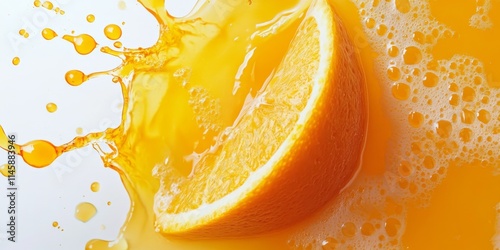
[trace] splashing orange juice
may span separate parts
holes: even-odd
[[[81,55],[96,53],[96,49],[121,59],[122,63],[111,71],[85,72],[79,69],[69,70],[65,76],[66,83],[75,87],[89,83],[96,77],[111,75],[113,83],[121,86],[124,103],[120,126],[77,137],[68,143],[56,146],[49,141],[38,140],[16,145],[16,152],[30,165],[37,168],[48,167],[58,157],[66,152],[89,145],[97,150],[106,166],[119,172],[132,202],[129,215],[116,241],[90,240],[85,249],[373,249],[411,248],[424,249],[498,248],[500,217],[500,184],[498,174],[500,163],[499,135],[500,131],[500,48],[500,2],[492,0],[455,2],[451,1],[370,0],[329,1],[342,21],[361,59],[367,84],[369,108],[367,139],[359,172],[347,187],[319,211],[283,229],[236,239],[197,240],[181,239],[162,234],[156,220],[165,198],[179,190],[179,181],[197,174],[195,166],[218,142],[218,135],[231,126],[250,97],[259,96],[278,69],[309,8],[317,1],[291,1],[284,3],[253,1],[208,1],[198,3],[190,15],[177,19],[168,14],[161,0],[139,0],[141,4],[155,17],[159,25],[159,38],[155,45],[148,48],[130,49],[124,42],[120,52],[99,44],[93,34],[65,35],[60,36]],[[107,23],[102,29],[106,38],[114,42],[116,48],[121,48],[122,27]],[[46,28],[41,34],[46,40],[55,40],[63,32]],[[36,1],[34,6],[52,10],[52,3]],[[91,23],[99,17],[87,13],[86,20]],[[5,147],[4,132],[0,129],[0,146]],[[97,142],[104,142],[111,149],[111,153],[103,149]],[[89,219],[97,212],[92,209],[83,220]],[[11,64],[23,67],[17,56]],[[216,88],[211,82],[221,83]]]

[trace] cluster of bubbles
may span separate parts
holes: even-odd
[[[431,52],[440,39],[449,39],[456,35],[454,31],[432,18],[428,1],[390,0],[352,0],[359,11],[365,33],[373,49],[379,55],[374,64],[383,93],[384,106],[394,127],[392,129],[394,136],[387,151],[386,170],[382,178],[362,177],[354,182],[338,199],[320,215],[325,223],[315,223],[297,234],[289,243],[292,248],[305,249],[385,249],[402,248],[401,241],[406,225],[406,204],[428,205],[430,193],[445,177],[449,167],[462,162],[491,168],[500,165],[500,90],[490,87],[483,63],[474,57],[463,55],[455,55],[445,60],[435,60]],[[487,16],[491,3],[485,0],[478,0],[476,13],[471,19],[471,26],[479,30],[490,26]]]

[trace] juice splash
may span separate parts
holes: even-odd
[[[86,249],[235,249],[286,249],[403,248],[498,248],[499,222],[498,208],[500,186],[497,174],[500,166],[500,92],[499,59],[500,29],[500,3],[493,1],[444,1],[372,0],[332,1],[345,23],[361,54],[369,83],[370,107],[370,126],[364,162],[359,175],[348,188],[322,211],[302,223],[279,232],[250,239],[195,242],[164,237],[154,231],[153,202],[159,183],[151,174],[155,166],[161,164],[171,167],[172,178],[183,178],[191,174],[195,157],[214,144],[213,136],[232,123],[244,104],[245,97],[259,89],[282,58],[308,1],[291,1],[285,4],[241,1],[212,1],[198,4],[195,12],[184,18],[173,18],[166,12],[162,1],[142,0],[141,4],[155,17],[160,25],[158,42],[151,48],[116,51],[104,46],[100,50],[124,60],[121,65],[110,71],[87,74],[75,69],[66,74],[66,83],[76,87],[95,77],[107,74],[113,76],[113,83],[121,85],[124,102],[121,126],[79,137],[65,145],[55,146],[46,141],[35,141],[17,146],[19,154],[33,167],[46,167],[62,153],[91,144],[100,154],[105,165],[119,172],[132,200],[130,213],[119,239],[114,242],[91,240]],[[82,55],[91,54],[99,45],[89,34],[62,36]],[[121,37],[121,27],[104,30],[108,39],[115,40]],[[95,142],[105,142],[112,151],[105,151]],[[221,81],[227,88],[213,87],[212,81]],[[221,72],[219,65],[227,65],[230,69]],[[252,55],[248,53],[248,47],[256,48]],[[253,67],[251,75],[246,69]]]

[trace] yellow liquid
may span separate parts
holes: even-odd
[[[45,141],[36,141],[18,146],[18,153],[33,167],[45,167],[64,152],[88,145],[96,140],[103,139],[117,152],[110,154],[100,151],[105,165],[118,171],[132,201],[131,209],[120,236],[114,244],[92,239],[86,249],[335,249],[409,248],[414,249],[489,249],[499,243],[500,207],[500,182],[498,175],[500,164],[500,48],[500,3],[493,1],[451,1],[365,0],[331,1],[348,30],[361,57],[367,80],[370,106],[368,138],[360,173],[348,188],[322,210],[303,221],[283,230],[246,239],[194,241],[170,238],[154,231],[153,201],[160,182],[150,174],[155,165],[165,163],[179,178],[191,174],[193,163],[185,159],[210,147],[215,142],[211,138],[233,122],[241,108],[245,97],[259,89],[283,56],[301,18],[300,13],[309,1],[289,1],[285,3],[234,1],[212,1],[199,5],[199,10],[187,18],[172,18],[164,10],[163,1],[141,0],[141,4],[156,17],[160,26],[158,42],[153,47],[144,49],[125,49],[121,53],[104,46],[101,51],[122,59],[123,63],[113,71],[87,74],[75,69],[66,74],[67,84],[78,86],[94,77],[106,74],[114,76],[113,82],[121,85],[124,101],[122,124],[118,127],[76,138],[67,144],[55,146]],[[81,55],[91,54],[98,44],[89,34],[65,37]],[[254,67],[253,74],[240,73],[239,68],[246,59],[248,45],[256,49],[251,62]],[[117,25],[105,27],[105,35],[112,40],[119,39],[122,31]],[[284,26],[279,26],[274,16],[291,16]],[[267,37],[265,30],[275,24],[280,27]],[[208,104],[198,105],[204,99]]]
[[[83,202],[79,204],[78,204],[75,210],[75,218],[82,222],[87,222],[94,217],[97,212],[97,211],[96,207],[92,204],[87,202]]]

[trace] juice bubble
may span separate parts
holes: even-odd
[[[465,128],[461,130],[459,134],[459,137],[462,142],[470,142],[472,139],[472,130],[468,128]]]
[[[329,237],[324,240],[323,239],[322,246],[322,250],[332,250],[337,249],[339,243],[335,238]]]
[[[370,236],[374,234],[375,232],[375,228],[372,223],[367,223],[369,222],[365,223],[364,223],[361,228],[361,233],[366,236]]]
[[[392,66],[388,68],[387,73],[388,76],[390,80],[396,81],[400,79],[401,77],[401,72],[399,68]]]
[[[462,96],[462,100],[466,102],[470,102],[474,101],[476,94],[474,89],[470,87],[466,87],[463,89]]]
[[[489,122],[491,119],[491,115],[489,111],[483,109],[479,111],[477,115],[478,120],[485,124],[489,123]]]
[[[121,29],[118,25],[114,24],[108,24],[104,29],[104,33],[107,38],[111,40],[116,40],[120,38],[122,34],[122,30]]]
[[[433,169],[435,166],[435,162],[434,158],[430,156],[426,156],[424,159],[423,164],[424,167],[428,169]]]
[[[388,49],[388,55],[392,57],[395,57],[399,55],[399,48],[396,46],[390,46]]]
[[[51,29],[49,28],[44,28],[42,31],[42,37],[47,40],[51,40],[57,36],[57,33]]]
[[[85,55],[89,54],[96,48],[97,44],[93,37],[87,34],[82,34],[80,35],[75,36],[69,35],[64,35],[63,38],[65,40],[72,43],[76,51],[80,54]]]
[[[98,182],[93,182],[90,187],[90,188],[92,191],[93,192],[98,192],[100,189],[100,183]]]
[[[60,224],[56,221],[55,220],[52,224],[53,227],[58,227],[59,225]]]
[[[57,111],[57,105],[54,103],[48,103],[46,106],[46,110],[51,113],[53,113]]]
[[[398,172],[399,172],[401,176],[407,177],[411,175],[413,173],[413,169],[409,162],[405,161],[404,161],[399,164]]]
[[[41,5],[41,1],[37,0],[34,1],[34,6],[36,7],[40,7]]]
[[[87,202],[83,202],[79,204],[78,204],[75,210],[75,218],[79,220],[84,223],[87,222],[94,217],[97,212],[97,211],[96,207],[92,204]]]

